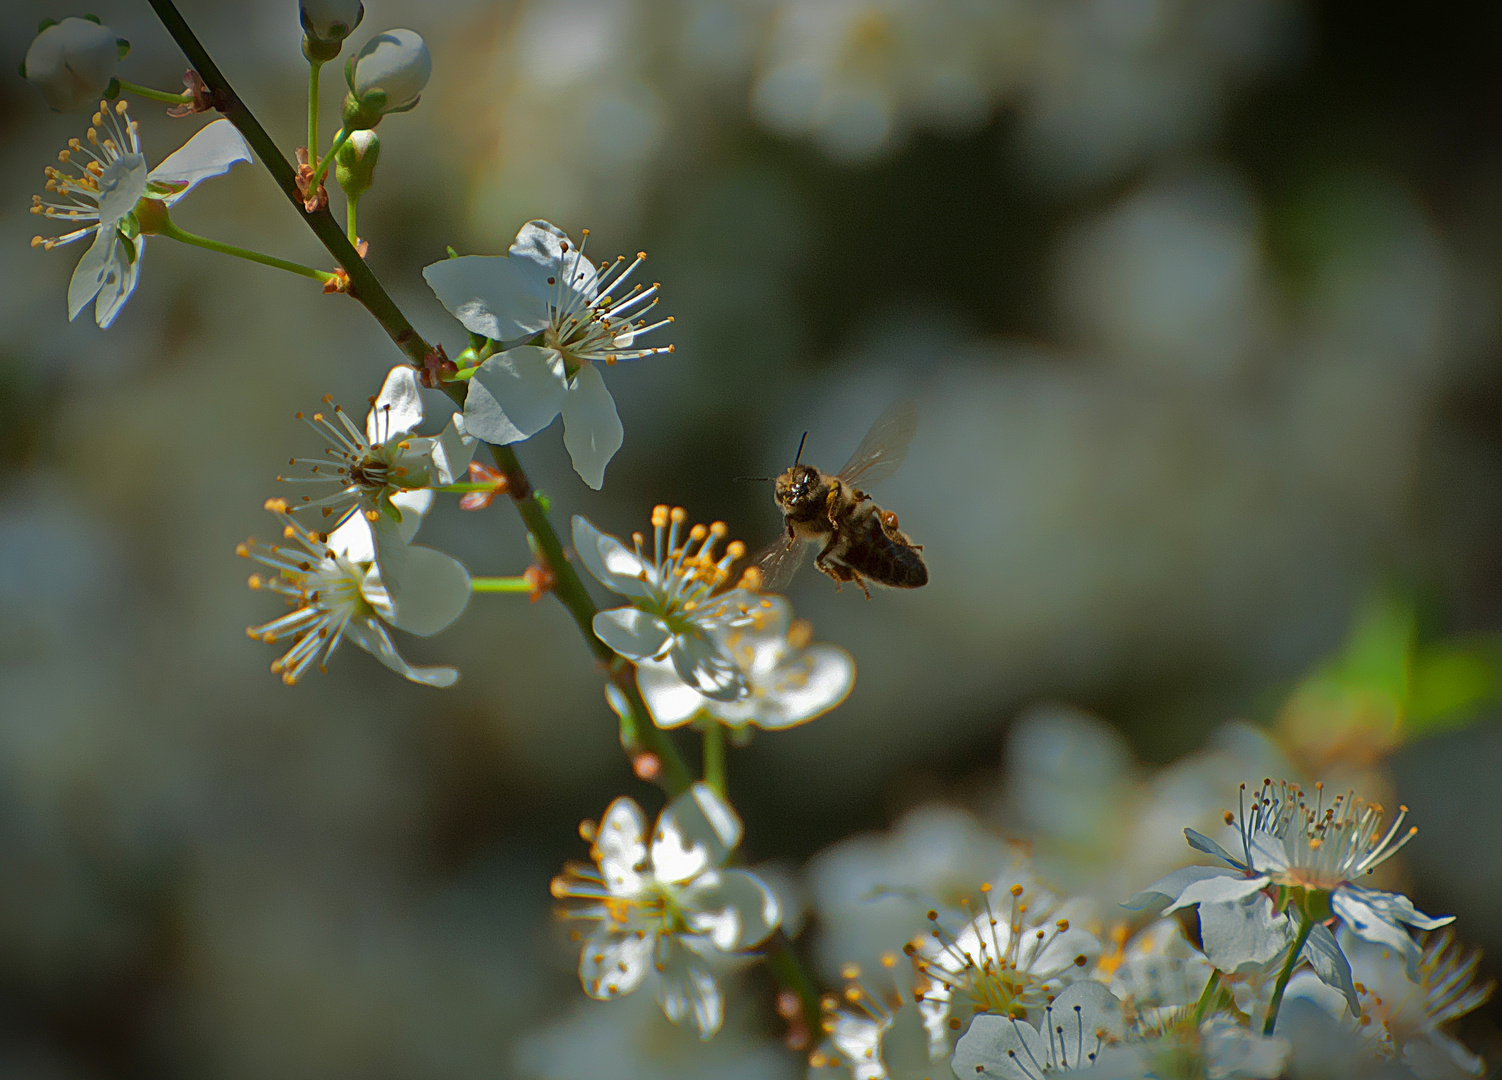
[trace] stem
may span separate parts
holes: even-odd
[[[1209,1007],[1211,1002],[1218,994],[1221,973],[1219,969],[1213,969],[1211,974],[1196,1005],[1193,1017],[1193,1024],[1197,1031]]]
[[[530,593],[533,588],[532,583],[524,576],[504,577],[475,577],[470,580],[473,593],[510,593],[523,594]]]
[[[120,92],[146,99],[171,104],[186,104],[192,100],[191,94],[187,92],[171,92],[157,90],[123,80],[117,80]]]
[[[1288,983],[1314,925],[1314,921],[1301,907],[1300,914],[1301,922],[1297,936],[1288,957],[1279,973],[1269,1005],[1263,1029],[1263,1036],[1272,1036],[1278,1012]]]
[[[215,107],[238,128],[297,212],[351,278],[349,293],[368,309],[400,349],[420,367],[429,348],[349,242],[339,224],[326,208],[308,214],[297,186],[296,173],[267,132],[241,100],[174,5],[173,0],[147,0],[157,16],[211,92]]]
[[[785,932],[779,928],[768,942],[766,958],[769,967],[778,982],[795,992],[803,1006],[804,1020],[812,1040],[816,1044],[823,1034],[822,1026],[823,1018],[817,988],[809,977],[794,949],[791,941]]]
[[[322,183],[335,156],[349,138],[353,132],[341,126],[327,154],[323,156],[320,162],[315,168],[309,186],[309,190],[314,190]]]
[[[318,163],[317,150],[319,143],[319,83],[322,61],[310,60],[308,103],[308,134],[307,149],[310,164],[316,168]]]
[[[182,230],[168,219],[159,229],[160,235],[188,244],[284,270],[324,283],[333,279],[334,275],[293,262],[206,238]]]
[[[703,730],[703,781],[722,797],[727,797],[726,774],[726,756],[725,735],[723,727],[718,721],[708,720]]]
[[[346,193],[346,216],[347,220],[346,235],[351,244],[357,244],[358,240],[356,223],[359,195]]]

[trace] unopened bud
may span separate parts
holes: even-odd
[[[350,35],[363,18],[364,8],[360,0],[300,0],[299,7],[300,21],[306,35],[317,42],[336,46],[332,55],[337,55],[337,45]]]
[[[346,77],[351,91],[346,97],[343,112],[344,127],[352,130],[372,128],[385,114],[407,111],[415,106],[431,75],[431,59],[423,38],[412,30],[394,29],[382,33],[371,39],[346,66]]]
[[[374,130],[362,129],[354,132],[336,154],[335,175],[338,184],[348,197],[357,198],[372,186],[374,170],[379,158],[380,146],[379,137]]]
[[[128,50],[128,44],[95,19],[70,17],[56,23],[44,24],[29,48],[21,68],[21,74],[41,92],[51,108],[57,111],[73,111],[98,108],[98,101],[117,89],[114,79],[119,60]]]

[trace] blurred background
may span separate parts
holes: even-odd
[[[730,790],[748,823],[747,853],[793,871],[843,836],[897,827],[881,858],[979,833],[1082,845],[1115,861],[1113,886],[1138,887],[1178,858],[1185,813],[1212,815],[1271,760],[1308,779],[1356,776],[1377,799],[1406,802],[1421,830],[1400,877],[1426,911],[1458,914],[1460,936],[1502,957],[1502,738],[1496,633],[1502,629],[1502,8],[1457,0],[1422,5],[1246,0],[371,0],[353,43],[399,25],[426,35],[436,70],[418,110],[386,119],[376,185],[360,207],[372,265],[422,331],[457,352],[464,342],[418,273],[445,251],[499,253],[529,217],[591,230],[591,254],[647,251],[677,352],[609,371],[627,437],[598,494],[572,474],[557,425],[519,449],[560,524],[577,511],[617,535],[645,527],[652,503],[678,503],[758,547],[780,526],[768,485],[733,480],[784,468],[806,428],[805,460],[836,470],[886,404],[914,395],[923,420],[906,467],[877,493],[926,551],[930,586],[866,599],[806,570],[791,590],[800,614],[857,657],[857,688],[833,715],[733,754]],[[802,1066],[780,1046],[762,973],[709,1053],[667,1028],[644,993],[608,1006],[584,1002],[573,972],[578,955],[550,923],[547,881],[614,794],[658,799],[628,772],[588,653],[556,603],[482,596],[444,636],[402,644],[409,658],[460,666],[460,686],[439,693],[403,683],[355,648],[290,691],[266,670],[273,652],[243,635],[276,607],[248,589],[235,543],[270,526],[261,508],[288,456],[320,449],[294,415],[328,393],[354,411],[401,358],[364,311],[297,278],[154,239],[138,291],[110,332],[66,320],[65,289],[78,252],[34,252],[26,207],[58,149],[84,129],[12,76],[0,80],[0,324],[0,1075],[22,1077],[792,1077]],[[181,2],[182,11],[287,153],[303,140],[306,76],[295,4]],[[202,188],[176,215],[184,228],[322,267],[329,262],[262,170],[247,166]],[[520,573],[528,550],[509,506],[462,515],[449,499],[422,534],[481,574]],[[135,46],[121,76],[175,90],[185,65],[143,3],[103,0],[96,14]],[[0,8],[6,72],[15,71],[39,19],[79,13],[15,0]],[[199,124],[135,102],[149,157],[158,161]],[[1106,818],[1155,807],[1159,853],[1124,854]],[[867,943],[809,936],[825,975]],[[1496,1013],[1471,1018],[1468,1039],[1495,1061]],[[820,857],[810,903],[828,916],[833,861]],[[326,139],[343,83],[332,64],[325,79]]]

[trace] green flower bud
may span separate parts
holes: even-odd
[[[40,90],[50,107],[58,111],[96,109],[100,100],[112,87],[123,44],[109,28],[91,19],[69,17],[57,23],[45,24],[29,48],[21,68],[22,75]]]
[[[348,197],[357,198],[372,186],[374,170],[379,158],[380,146],[379,136],[373,130],[363,129],[354,132],[336,154],[334,173],[338,184]]]
[[[343,111],[344,127],[352,130],[373,128],[385,114],[410,110],[415,106],[431,75],[431,59],[424,40],[415,32],[403,28],[384,32],[371,39],[346,66],[346,77],[351,92],[346,98]]]

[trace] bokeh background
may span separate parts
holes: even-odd
[[[807,428],[809,461],[835,469],[887,403],[914,395],[924,418],[906,467],[878,493],[925,549],[933,584],[867,600],[807,571],[791,590],[801,615],[858,659],[857,689],[835,714],[734,754],[731,781],[753,856],[788,871],[848,834],[889,829],[917,806],[1012,836],[1074,831],[1102,845],[1101,821],[1180,756],[1219,746],[1217,807],[1273,752],[1253,724],[1307,775],[1355,773],[1411,806],[1421,831],[1404,864],[1415,900],[1502,956],[1502,732],[1495,709],[1502,594],[1502,10],[1488,3],[1255,0],[372,0],[354,42],[394,25],[426,35],[436,72],[418,110],[386,120],[377,184],[360,209],[372,265],[426,335],[464,343],[418,274],[446,248],[494,253],[532,216],[591,231],[592,253],[648,251],[677,352],[609,372],[628,435],[598,494],[571,473],[556,426],[520,449],[560,523],[580,511],[610,532],[642,528],[653,502],[676,502],[759,546],[779,528],[767,486],[733,479],[780,470]],[[574,827],[621,791],[656,799],[626,768],[589,658],[559,606],[482,596],[451,631],[407,651],[464,671],[448,693],[403,684],[356,649],[289,691],[242,628],[271,616],[232,547],[269,524],[260,508],[287,456],[317,449],[294,415],[326,394],[357,407],[400,357],[359,307],[287,275],[153,240],[139,291],[110,332],[64,318],[73,254],[30,250],[29,195],[82,118],[54,115],[13,75],[0,85],[0,684],[0,1075],[22,1077],[787,1077],[799,1074],[754,976],[738,1021],[705,1054],[662,1025],[645,995],[606,1007],[582,1002],[571,949],[549,920],[548,877],[582,848]],[[221,66],[288,151],[301,141],[305,87],[295,3],[181,4]],[[317,265],[328,261],[261,170],[244,166],[183,204],[183,227]],[[508,506],[462,515],[449,501],[423,534],[480,573],[518,573],[528,556]],[[105,0],[96,13],[135,45],[122,76],[172,89],[185,66],[142,2]],[[5,71],[14,72],[39,18],[75,12],[14,0],[0,7]],[[133,108],[154,161],[195,127],[142,101]],[[1491,1013],[1466,1029],[1479,1050],[1497,1041]],[[332,117],[341,80],[330,66],[324,106]],[[1126,879],[1154,876],[1125,856]]]

